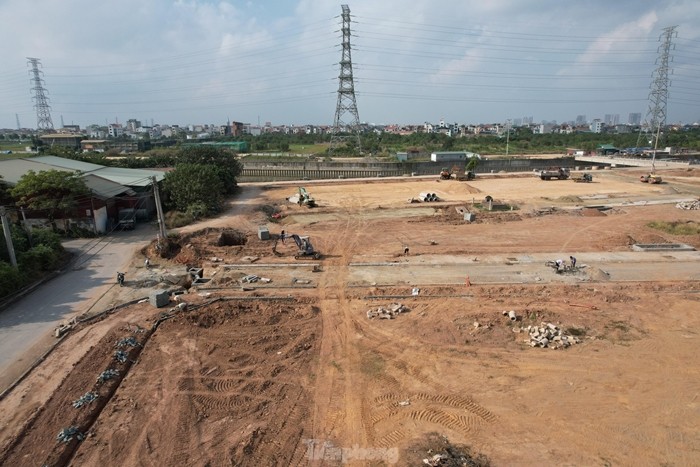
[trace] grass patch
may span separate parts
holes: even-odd
[[[326,143],[322,144],[289,144],[289,152],[299,154],[307,154],[311,155],[316,154],[324,154],[328,151],[329,144]]]
[[[675,221],[673,222],[659,221],[648,222],[647,227],[649,227],[673,235],[696,235],[700,234],[700,224],[694,221]]]
[[[370,376],[375,376],[384,372],[385,362],[382,357],[376,354],[368,354],[363,357],[361,364],[361,371],[366,374]]]

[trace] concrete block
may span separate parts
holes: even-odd
[[[154,290],[149,295],[149,301],[152,306],[159,308],[167,306],[170,298],[169,293],[165,290]]]
[[[270,235],[268,227],[264,225],[262,225],[258,227],[258,236],[260,240],[268,240],[270,239]]]

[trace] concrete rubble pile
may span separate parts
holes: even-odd
[[[679,209],[690,210],[700,210],[700,199],[696,200],[690,201],[684,201],[677,203],[676,207]]]
[[[578,337],[565,334],[560,328],[552,323],[541,323],[540,326],[536,326],[530,325],[525,328],[519,330],[528,332],[529,338],[523,341],[533,347],[539,347],[544,348],[548,347],[553,349],[566,348],[570,346],[581,342]]]
[[[399,303],[393,303],[386,308],[381,306],[380,306],[375,309],[371,309],[367,311],[367,318],[370,319],[376,318],[383,319],[393,319],[396,315],[407,312],[409,311],[408,307]]]
[[[271,279],[257,276],[258,275],[250,274],[252,275],[247,275],[243,277],[240,281],[243,283],[254,283],[259,281],[264,283],[268,283],[271,282]]]

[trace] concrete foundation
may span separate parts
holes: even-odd
[[[165,290],[154,290],[149,295],[149,301],[151,305],[157,308],[166,307],[169,303],[170,297],[168,292]]]

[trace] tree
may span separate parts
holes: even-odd
[[[236,153],[228,149],[207,145],[201,145],[197,146],[187,146],[181,149],[177,157],[178,164],[186,164],[209,165],[216,167],[217,176],[223,184],[223,194],[231,194],[235,193],[237,186],[236,178],[242,173],[243,166],[236,157]]]
[[[79,206],[80,197],[89,196],[89,190],[80,174],[73,172],[54,170],[35,172],[31,170],[20,178],[18,182],[10,191],[11,196],[15,199],[16,204],[34,210],[45,211],[54,229],[56,229],[55,222],[56,216],[60,214],[64,215],[69,214]]]
[[[162,183],[164,197],[168,206],[184,212],[188,210],[193,204],[203,203],[207,210],[207,214],[215,213],[220,211],[224,193],[224,184],[219,177],[219,169],[213,165],[182,163],[176,165],[174,169],[166,174]]]

